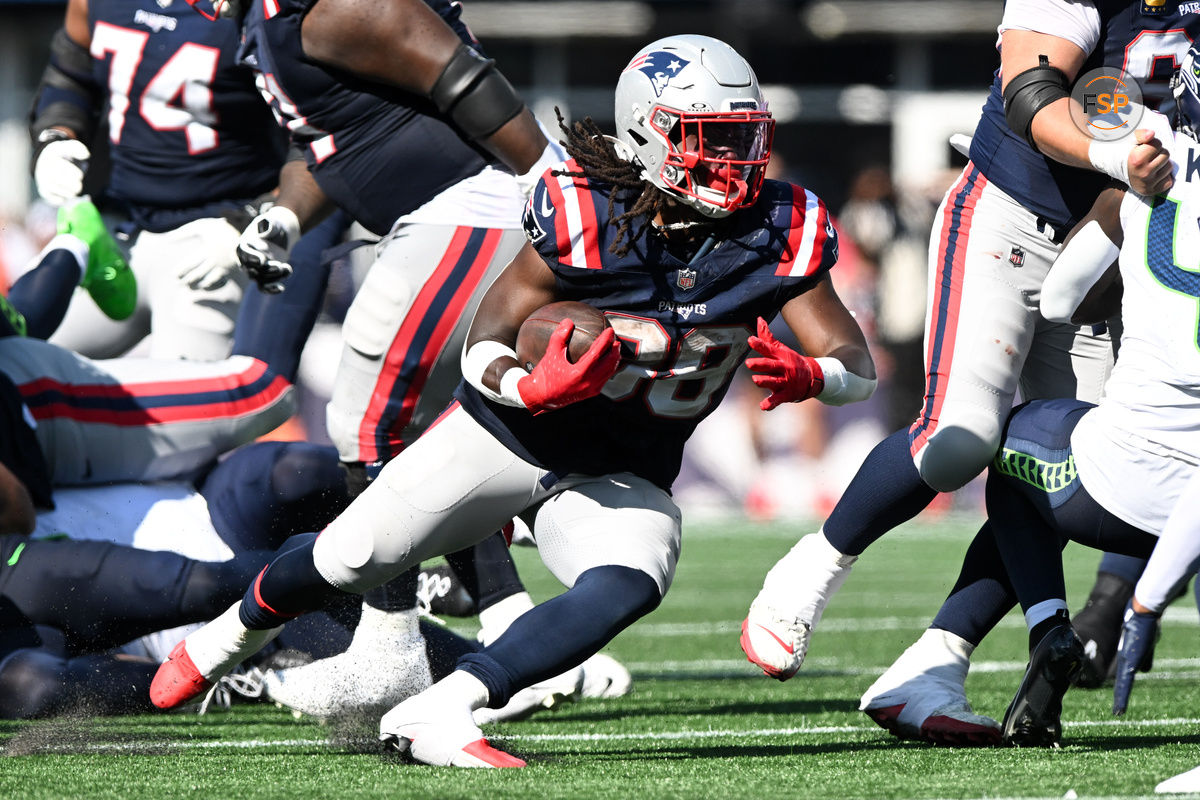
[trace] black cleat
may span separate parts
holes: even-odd
[[[1029,663],[1016,694],[1005,715],[1002,727],[1002,738],[1005,745],[1028,747],[1058,747],[1061,739],[1061,721],[1062,699],[1085,660],[1084,646],[1068,622],[1051,629],[1032,651]]]
[[[1082,688],[1098,688],[1111,681],[1115,662],[1115,657],[1125,608],[1134,591],[1134,584],[1110,573],[1099,572],[1083,609],[1074,616],[1073,623],[1076,633],[1084,644],[1085,656],[1081,669],[1072,683]]]
[[[476,615],[478,611],[475,603],[453,570],[446,564],[437,564],[422,569],[418,576],[417,599],[421,610],[435,616],[467,617]]]

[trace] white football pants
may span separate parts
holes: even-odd
[[[535,513],[530,525],[544,563],[568,589],[582,573],[596,566],[615,565],[638,569],[653,578],[663,595],[671,585],[680,551],[681,514],[669,495],[657,486],[628,473],[600,476],[569,475],[547,487],[542,483],[550,474],[518,457],[497,440],[456,403],[426,433],[384,466],[379,476],[318,538],[313,551],[316,568],[333,586],[358,594],[381,584],[422,561],[471,546],[525,512]]]
[[[926,393],[920,415],[909,431],[911,452],[922,479],[931,487],[942,492],[959,489],[985,468],[999,446],[1001,430],[1019,387],[1023,399],[1072,397],[1096,403],[1113,364],[1112,343],[1108,333],[1048,321],[1039,314],[1041,284],[1062,245],[1053,243],[1054,231],[1039,224],[1036,216],[989,182],[970,162],[940,205],[931,234],[926,322]]]

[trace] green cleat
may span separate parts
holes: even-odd
[[[27,336],[27,325],[24,316],[9,301],[6,297],[0,295],[0,314],[4,317],[19,336]]]
[[[124,320],[134,313],[138,293],[136,279],[115,241],[108,232],[95,206],[90,200],[83,199],[61,207],[58,212],[58,232],[74,235],[89,246],[89,255],[86,270],[81,284],[104,314],[114,320]]]

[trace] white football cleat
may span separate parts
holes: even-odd
[[[803,663],[811,636],[829,600],[845,581],[857,557],[841,554],[829,544],[822,532],[803,537],[767,574],[762,589],[754,600],[742,625],[740,644],[749,661],[757,665],[770,677],[785,681],[793,676]]]
[[[1155,792],[1161,794],[1200,793],[1200,765],[1188,771],[1167,779],[1156,785]]]
[[[632,675],[619,661],[603,653],[596,653],[582,664],[583,675],[582,698],[615,698],[627,695],[632,689]]]
[[[484,707],[476,709],[473,713],[475,724],[482,725],[523,719],[540,710],[553,710],[569,702],[573,702],[581,696],[584,678],[583,667],[576,667],[557,676],[515,692],[506,705],[498,709]]]
[[[360,620],[347,650],[333,656],[290,668],[266,670],[264,677],[265,692],[268,698],[295,711],[321,718],[369,713],[378,714],[427,689],[432,682],[424,638],[419,629],[417,611],[413,609],[397,612],[386,612],[364,604]]]
[[[897,660],[862,696],[859,708],[878,724],[899,738],[920,740],[936,744],[954,746],[984,746],[999,745],[1001,738],[1000,726],[994,719],[974,713],[965,695],[965,682],[974,646],[952,633],[930,628],[900,656]]]
[[[388,747],[409,755],[413,760],[430,765],[482,768],[524,767],[526,762],[491,746],[473,720],[469,706],[438,702],[440,695],[435,692],[426,692],[405,700],[381,718],[379,739]]]
[[[152,681],[150,695],[153,704],[164,709],[176,708],[207,693],[219,679],[248,657],[258,651],[282,631],[282,626],[265,630],[251,630],[242,625],[239,613],[240,599],[220,616],[179,642],[160,666]]]

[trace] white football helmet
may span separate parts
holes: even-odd
[[[628,148],[642,168],[645,179],[708,217],[723,217],[756,201],[770,155],[774,124],[752,68],[734,49],[720,40],[700,35],[674,35],[654,42],[641,49],[621,74],[615,91],[615,117],[618,140]]]

